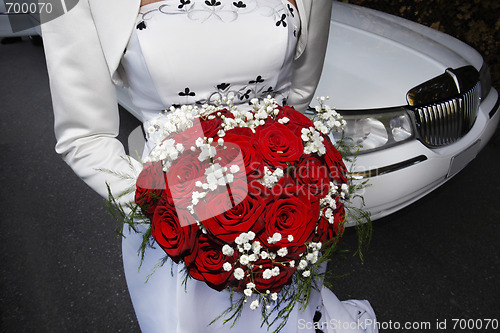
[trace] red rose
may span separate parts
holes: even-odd
[[[291,283],[293,275],[297,268],[293,268],[288,265],[274,264],[269,260],[260,260],[255,263],[255,267],[258,267],[254,271],[255,288],[261,292],[265,293],[268,289],[271,292],[278,292],[286,285]],[[268,269],[272,269],[276,267],[278,267],[280,271],[277,276],[273,276],[268,279],[264,278],[264,272]]]
[[[203,221],[203,224],[211,235],[226,243],[232,243],[241,233],[251,231],[257,233],[261,231],[264,225],[263,219],[261,215],[265,207],[262,199],[259,194],[248,188],[248,183],[241,181],[237,181],[230,184],[230,197],[226,190],[223,193],[211,192],[206,196],[206,206],[194,206],[198,216],[204,214],[208,214],[211,218]]]
[[[257,139],[259,149],[267,163],[274,168],[277,167],[285,168],[287,166],[286,162],[289,162],[293,163],[299,160],[303,152],[303,146],[301,136],[297,136],[284,125],[277,122],[274,122],[269,124],[257,127],[255,135]]]
[[[162,169],[162,162],[151,162],[149,163],[145,163],[141,172],[136,182],[135,202],[141,209],[146,216],[151,219],[156,207],[166,188],[165,175]]]
[[[190,275],[197,280],[204,281],[207,285],[216,290],[220,291],[224,289],[232,279],[233,274],[233,270],[227,271],[224,270],[223,266],[225,262],[229,262],[233,265],[236,261],[237,255],[237,250],[231,257],[227,256],[222,253],[222,246],[214,242],[204,234],[200,234],[194,250],[189,256],[185,257],[185,264]]]
[[[294,175],[299,185],[303,185],[308,189],[310,194],[319,198],[322,198],[328,194],[330,187],[329,169],[319,157],[315,155],[304,155],[294,169]]]
[[[205,137],[210,138],[211,138],[215,137],[221,128],[222,120],[220,117],[214,117],[210,119],[207,119],[201,121],[201,126]]]
[[[311,199],[304,187],[285,187],[285,192],[279,196],[275,197],[274,201],[268,204],[264,213],[264,217],[266,225],[260,238],[265,246],[273,248],[287,247],[290,250],[301,252],[303,251],[304,243],[311,241],[319,216],[319,202]],[[276,243],[268,241],[275,233],[281,234],[282,239]],[[288,239],[289,235],[293,238]]]
[[[276,197],[280,197],[284,195],[291,196],[296,195],[298,190],[303,194],[308,195],[307,188],[298,188],[297,183],[293,177],[289,174],[285,173],[273,187],[269,189],[272,196],[272,201]]]
[[[302,128],[308,128],[314,126],[313,122],[306,116],[292,107],[288,106],[284,106],[280,108],[280,112],[278,115],[277,120],[285,117],[289,119],[289,120],[285,125],[296,135],[300,137]]]
[[[256,197],[258,195],[263,201],[264,205],[266,205],[270,202],[274,200],[274,196],[272,191],[273,190],[266,187],[259,182],[255,180],[252,181],[248,183],[249,191],[252,191]]]
[[[237,128],[226,132],[226,134],[223,138],[225,148],[218,154],[222,158],[221,165],[225,166],[229,166],[236,163],[240,166],[241,172],[245,172],[248,181],[262,177],[264,168],[264,163],[261,153],[256,149],[257,143],[253,134],[249,128]]]
[[[343,223],[345,219],[345,211],[343,203],[337,201],[337,208],[333,212],[334,221],[332,224],[324,215],[328,208],[323,209],[323,215],[319,220],[317,229],[314,237],[314,241],[319,241],[323,243],[327,242],[333,239],[338,235],[342,235],[345,227],[344,227]]]
[[[185,210],[176,210],[172,203],[167,200],[162,199],[158,205],[152,220],[151,233],[155,240],[174,262],[178,263],[183,257],[191,253],[195,244],[198,228],[196,222],[189,212]]]
[[[326,153],[323,157],[329,169],[330,173],[330,177],[336,181],[337,185],[348,182],[347,177],[347,169],[340,154],[334,146],[328,136],[323,136],[324,138],[323,142],[325,146]]]
[[[176,207],[185,208],[192,204],[192,193],[195,191],[200,191],[196,184],[197,181],[203,181],[205,170],[208,166],[208,162],[201,162],[198,158],[198,152],[185,151],[172,165],[169,169],[167,173],[168,192],[167,194],[172,200]]]

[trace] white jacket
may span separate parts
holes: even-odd
[[[107,182],[115,195],[134,185],[132,181],[98,170],[103,169],[113,170],[119,173],[131,173],[123,145],[116,139],[119,129],[119,116],[114,84],[124,85],[120,72],[120,61],[134,28],[140,5],[140,0],[80,0],[74,8],[60,17],[42,24],[42,32],[49,76],[55,120],[56,150],[72,168],[76,174],[101,195],[107,198]],[[328,36],[332,0],[296,0],[301,20],[301,32],[296,51],[292,88],[288,99],[288,103],[303,111],[312,98],[321,74]],[[140,163],[131,158],[136,170],[142,169]],[[122,202],[133,198],[128,195]]]

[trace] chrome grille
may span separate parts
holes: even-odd
[[[471,89],[461,94],[454,98],[438,103],[413,108],[414,113],[420,140],[425,144],[429,146],[435,147],[447,145],[455,142],[467,134],[475,122],[480,102],[480,84],[479,82]]]

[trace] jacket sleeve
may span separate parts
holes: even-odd
[[[110,186],[115,197],[134,185],[134,180],[101,171],[103,169],[111,170],[118,174],[137,175],[132,170],[130,163],[140,172],[141,164],[132,158],[128,163],[123,145],[116,138],[119,128],[119,116],[115,91],[100,44],[87,0],[81,0],[74,8],[58,18],[42,24],[42,32],[49,76],[55,122],[56,150],[79,177],[102,196],[107,197],[107,182]],[[122,197],[122,202],[129,201],[133,196]]]
[[[297,0],[299,12],[302,11],[301,16],[301,34],[299,41],[297,53],[298,58],[294,61],[294,70],[292,78],[292,84],[287,103],[293,106],[298,110],[302,111],[306,110],[313,97],[320,78],[327,47],[332,6],[332,0]]]

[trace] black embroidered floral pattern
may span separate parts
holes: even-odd
[[[136,27],[136,29],[137,29],[141,30],[146,29],[146,25],[144,21],[142,21],[138,23]]]
[[[317,309],[314,315],[313,319],[315,330],[316,333],[324,333],[324,331],[320,329],[321,325],[320,320],[322,316],[322,313],[319,311]]]
[[[208,6],[220,6],[221,4],[221,2],[216,0],[206,0],[205,3]]]
[[[238,89],[232,89],[231,84],[225,82],[215,85],[216,91],[209,93],[207,98],[198,99],[194,101],[190,99],[189,103],[194,103],[198,105],[211,104],[218,100],[222,100],[225,98],[233,98],[241,102],[249,101],[254,98],[266,96],[276,97],[276,93],[272,86],[268,86],[264,85],[265,81],[260,74],[253,80],[248,81],[248,84]],[[179,96],[188,98],[197,96],[197,94],[187,87],[178,93]],[[178,107],[176,103],[173,107]]]
[[[230,85],[229,83],[222,83],[218,85],[217,84],[217,88],[219,91],[223,91],[227,89]]]
[[[239,1],[237,2],[233,2],[233,5],[238,8],[246,8],[246,4],[244,3],[242,2],[244,1]]]
[[[274,94],[274,89],[271,87],[270,87],[266,90],[262,92],[266,95],[270,95]]]
[[[246,92],[239,96],[239,99],[242,100],[246,100],[250,99],[250,93],[253,91],[250,89],[249,88]]]
[[[255,80],[250,80],[249,83],[250,84],[263,83],[264,81],[264,80],[261,75],[258,75]]]
[[[191,91],[190,88],[186,87],[184,91],[185,92],[179,92],[178,95],[181,96],[190,96],[192,97],[196,95],[196,93]]]
[[[287,17],[287,15],[286,14],[282,14],[281,18],[277,23],[276,21],[276,26],[278,26],[282,25],[284,27],[288,26],[287,25],[286,21],[285,21]]]
[[[185,6],[192,3],[191,2],[190,0],[180,0],[180,4],[178,6],[179,9],[183,9],[184,7]]]

